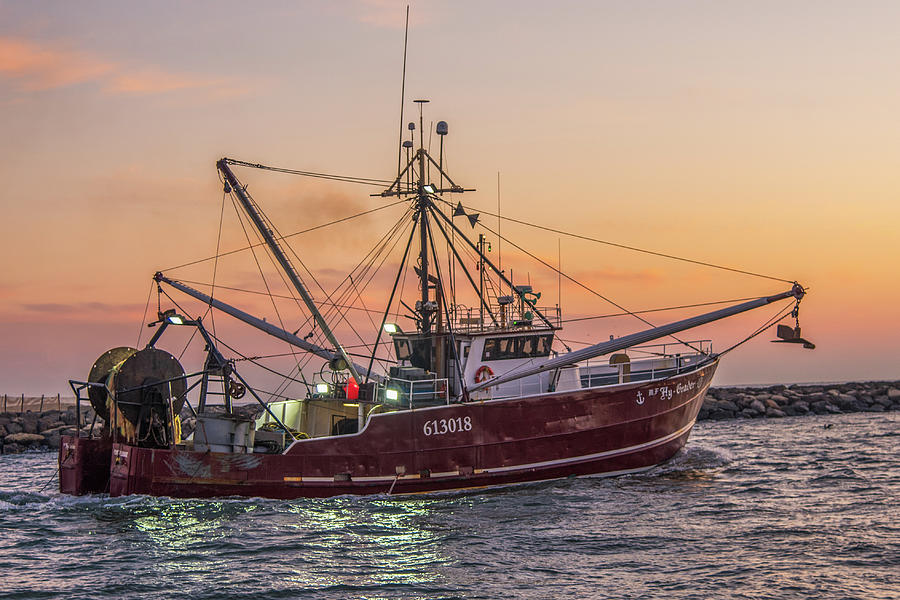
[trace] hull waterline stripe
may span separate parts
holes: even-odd
[[[390,495],[394,497],[428,495],[454,494],[459,492],[475,490],[497,489],[531,485],[568,479],[560,476],[544,479],[504,483],[496,483],[473,486],[466,486],[435,490],[416,491],[404,492],[398,492]],[[648,466],[593,474],[577,475],[576,478],[606,478],[624,475],[640,473],[648,471],[658,466],[658,464]]]

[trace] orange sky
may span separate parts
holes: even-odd
[[[457,182],[480,189],[464,201],[492,212],[496,207],[496,173],[501,172],[504,214],[593,237],[801,281],[811,288],[802,310],[803,332],[819,345],[815,352],[770,344],[766,334],[727,357],[717,376],[717,384],[898,378],[900,285],[895,274],[898,254],[900,124],[894,114],[900,96],[897,4],[646,2],[413,2],[406,98],[430,97],[425,123],[448,120],[447,163]],[[0,176],[4,182],[0,327],[0,394],[66,393],[66,379],[84,377],[94,359],[111,346],[136,343],[153,271],[214,254],[222,197],[213,162],[224,155],[278,166],[388,179],[395,171],[404,2],[372,1],[337,3],[155,3],[148,7],[116,3],[0,3]],[[782,292],[784,284],[692,267],[570,239],[561,240],[563,268],[632,310]],[[285,234],[380,204],[367,189],[244,171],[238,172]],[[345,238],[322,232],[297,239],[295,246],[309,266],[336,273],[353,266],[397,210],[363,221]],[[763,311],[696,332],[725,348],[769,318]],[[504,224],[503,231],[555,263],[558,237]],[[544,286],[545,300],[556,303],[556,278],[505,250],[510,268]],[[624,320],[566,329],[566,340],[602,339],[636,324]],[[611,312],[607,304],[592,304],[566,284],[562,304],[570,316]],[[255,268],[246,256],[223,261],[220,281],[246,282]],[[231,214],[222,248],[241,247],[243,237]],[[209,264],[171,275],[210,281]],[[253,333],[222,320],[216,322],[248,345]],[[265,312],[271,306],[247,297],[245,307]]]

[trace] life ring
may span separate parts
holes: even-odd
[[[474,379],[475,383],[481,383],[494,376],[494,373],[490,367],[486,365],[483,365],[476,371]]]

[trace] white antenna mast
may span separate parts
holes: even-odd
[[[398,162],[398,179],[400,176],[402,165],[403,143],[404,112],[405,92],[406,65],[407,61],[408,30],[409,20],[409,5],[406,6],[406,19],[404,39],[404,47],[401,92],[401,105],[399,131]]]

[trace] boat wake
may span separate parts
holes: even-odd
[[[686,480],[708,478],[723,470],[733,461],[733,455],[728,451],[722,448],[697,445],[692,445],[681,450],[670,460],[654,469],[636,477],[652,478],[681,479]]]

